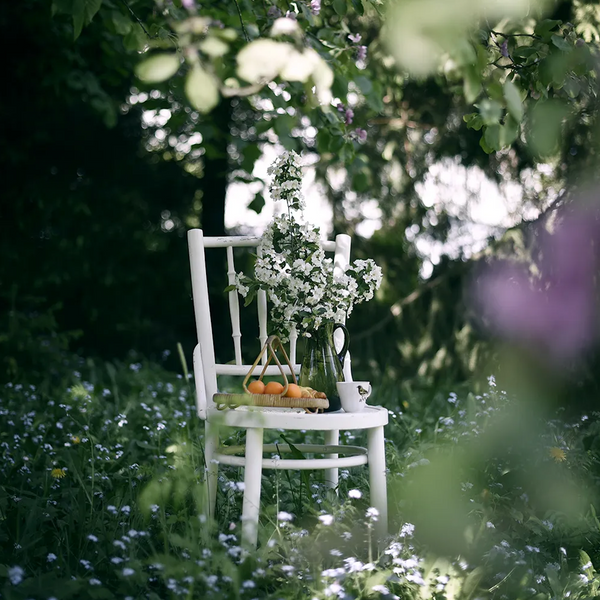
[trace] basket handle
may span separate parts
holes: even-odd
[[[290,369],[291,376],[294,384],[298,383],[294,371],[284,347],[277,335],[270,335],[267,340],[245,378],[243,382],[243,387],[246,392],[250,393],[247,387],[247,384],[264,353],[269,351],[267,361],[264,366],[258,380],[262,380],[267,367],[273,359],[278,366],[285,383],[284,388],[280,394],[274,394],[280,397],[287,393],[289,385],[288,379],[276,354],[277,350],[281,350],[283,356],[287,365]]]

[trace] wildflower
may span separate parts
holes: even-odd
[[[93,542],[98,542],[98,538],[94,535],[93,534],[89,534],[87,537],[87,539]]]
[[[319,516],[319,520],[323,525],[328,526],[332,524],[335,518],[331,515],[326,514],[324,515]]]
[[[127,577],[132,575],[136,572],[131,568],[124,568],[122,572],[123,576],[125,576]]]
[[[362,493],[358,490],[357,489],[353,489],[348,492],[348,496],[351,498],[355,499],[359,499],[362,497]]]
[[[293,515],[289,513],[284,511],[280,511],[277,516],[278,521],[292,521],[293,519]]]
[[[52,562],[56,560],[57,558],[57,556],[53,553],[49,553],[47,556],[47,562]]]
[[[13,566],[8,571],[8,576],[12,585],[17,585],[21,583],[24,577],[24,570],[19,566]]]
[[[358,142],[362,143],[366,142],[367,138],[367,134],[368,135],[366,130],[361,128],[357,128],[354,132],[354,136]]]
[[[321,0],[311,0],[310,4],[310,8],[311,12],[314,16],[318,16],[320,12],[321,8]]]
[[[93,578],[89,580],[90,585],[94,585],[96,586],[101,585],[101,581],[95,578]]]
[[[366,61],[367,55],[367,46],[363,45],[357,47],[357,61],[364,62]]]
[[[51,476],[56,479],[61,479],[65,477],[66,477],[66,470],[63,468],[53,468],[51,472]]]
[[[566,453],[560,448],[556,447],[552,447],[549,451],[549,455],[557,462],[562,462],[566,460]]]
[[[126,505],[121,508],[121,512],[126,513],[124,514],[129,515],[131,510],[129,505]]]
[[[378,592],[385,595],[389,594],[389,590],[386,586],[382,585],[373,585],[371,589],[376,592]]]
[[[350,34],[348,35],[348,39],[353,43],[357,44],[358,43],[362,40],[362,37],[360,33],[356,33],[358,34]]]
[[[366,512],[366,517],[370,519],[375,521],[378,519],[379,513],[378,509],[374,507],[370,507]]]

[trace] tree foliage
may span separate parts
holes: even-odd
[[[461,301],[464,263],[443,259],[427,284],[419,275],[423,259],[419,240],[445,241],[462,220],[441,199],[433,206],[424,204],[419,187],[435,164],[445,161],[480,170],[503,187],[510,181],[523,187],[523,202],[543,210],[564,187],[595,163],[597,151],[598,10],[595,3],[580,0],[538,2],[480,3],[481,11],[472,10],[471,2],[346,0],[331,2],[182,2],[55,0],[51,8],[38,0],[27,0],[28,11],[5,10],[1,27],[11,38],[27,40],[18,63],[7,70],[8,91],[0,101],[11,118],[5,126],[4,162],[11,166],[4,183],[3,221],[11,226],[1,242],[6,260],[1,271],[4,322],[20,323],[21,337],[9,334],[11,357],[33,336],[24,325],[32,315],[54,308],[49,330],[82,331],[81,347],[110,354],[134,347],[149,352],[159,351],[179,340],[190,346],[194,339],[183,234],[188,227],[201,226],[211,234],[224,233],[225,191],[232,181],[252,183],[258,191],[249,207],[259,212],[264,204],[264,183],[253,170],[265,146],[277,144],[315,156],[317,178],[334,211],[334,230],[354,233],[357,254],[374,257],[385,269],[388,282],[377,303],[354,314],[352,328],[367,350],[355,353],[357,365],[367,366],[370,356],[393,375],[461,376],[471,371],[474,363]],[[369,242],[355,236],[365,202],[378,204],[383,227]],[[538,171],[541,164],[550,165],[549,176]]]

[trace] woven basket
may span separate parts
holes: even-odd
[[[285,398],[289,385],[288,379],[278,358],[276,352],[280,350],[290,371],[293,383],[298,384],[294,371],[280,339],[273,334],[267,340],[245,378],[243,382],[243,386],[246,393],[217,393],[212,397],[219,410],[235,408],[239,406],[254,406],[288,408],[303,408],[307,412],[320,412],[329,407],[329,401],[325,398]],[[263,378],[267,367],[273,359],[280,371],[285,383],[281,394],[253,394],[248,391],[247,384],[259,362],[265,352],[268,352],[268,358],[259,377],[260,382]]]

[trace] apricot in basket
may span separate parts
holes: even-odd
[[[253,380],[247,387],[248,391],[253,394],[261,394],[265,393],[265,383],[260,380]]]
[[[273,381],[267,384],[264,390],[265,395],[266,394],[270,394],[277,395],[282,393],[284,389],[284,387],[281,383]]]

